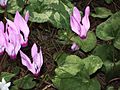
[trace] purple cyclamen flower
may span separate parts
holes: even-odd
[[[25,15],[25,19],[22,17],[18,11],[16,11],[15,18],[14,17],[14,22],[17,27],[19,30],[20,31],[22,32],[21,37],[21,43],[23,47],[27,46],[29,33],[30,33],[29,26],[28,28],[27,22],[29,18],[29,12],[27,11]]]
[[[7,22],[6,25],[5,40],[6,39],[5,49],[9,56],[13,59],[15,59],[17,55],[17,54],[21,47],[20,38],[20,33],[16,26],[15,26],[14,22],[10,21],[12,20],[6,19]]]
[[[2,21],[0,21],[0,55],[2,55],[4,51],[6,42],[5,41],[5,36],[4,29],[4,25]]]
[[[30,59],[30,58],[21,51],[20,52],[22,63],[23,65],[27,67],[29,71],[30,71],[36,76],[38,76],[40,71],[43,64],[43,58],[41,49],[41,47],[39,52],[38,53],[38,49],[36,44],[34,44],[31,49],[31,53],[33,61],[32,63]]]
[[[75,7],[74,7],[72,15],[70,17],[70,23],[72,31],[73,31],[80,36],[81,40],[82,39],[86,38],[87,33],[90,27],[89,14],[90,16],[90,8],[88,5],[85,10],[85,13],[83,18],[82,19],[81,21],[81,16],[79,10]]]
[[[8,0],[0,0],[0,6],[4,8],[5,8]]]

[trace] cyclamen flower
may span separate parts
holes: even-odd
[[[72,31],[79,35],[81,39],[87,38],[86,37],[87,33],[90,27],[89,14],[90,16],[90,8],[88,5],[85,10],[85,14],[83,18],[82,19],[81,21],[81,16],[79,10],[75,7],[74,7],[72,15],[70,17],[70,23]]]
[[[2,82],[0,82],[0,90],[9,90],[9,86],[11,85],[11,82],[6,83],[5,79],[3,78],[2,77]]]
[[[12,59],[16,58],[17,54],[21,47],[20,38],[21,40],[20,35],[20,33],[16,26],[15,26],[14,22],[10,21],[12,20],[6,19],[7,20],[6,27],[5,37],[6,39],[6,45],[5,43],[6,46],[5,47],[6,51],[8,54]]]
[[[30,33],[29,26],[28,28],[27,22],[29,18],[29,12],[27,11],[25,15],[25,19],[22,17],[18,11],[16,11],[15,18],[14,17],[14,22],[17,27],[19,30],[20,31],[22,32],[21,37],[21,43],[23,47],[27,46],[29,33]]]
[[[38,49],[36,44],[34,44],[31,49],[31,53],[33,61],[32,63],[30,59],[30,58],[21,51],[20,52],[22,63],[23,65],[27,67],[29,71],[30,71],[36,76],[38,76],[41,68],[43,64],[43,58],[41,49],[41,47],[39,52],[38,53]]]
[[[7,1],[9,0],[0,0],[0,6],[4,8],[5,6],[6,8]]]
[[[8,54],[12,59],[16,58],[17,54],[21,47],[21,45],[24,46],[26,46],[28,41],[29,29],[28,24],[27,26],[27,22],[29,17],[28,11],[25,16],[26,20],[20,15],[18,11],[17,11],[15,15],[14,22],[8,19],[5,20],[7,21],[6,26],[5,38],[6,40],[5,49]]]
[[[6,42],[5,41],[5,36],[4,29],[4,25],[2,21],[0,21],[0,55],[2,55],[4,51]]]

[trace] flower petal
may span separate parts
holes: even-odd
[[[2,21],[0,21],[0,32],[4,32],[4,25]]]
[[[81,39],[85,39],[87,35],[87,31],[85,27],[82,25],[81,26],[81,30],[80,37]]]
[[[90,7],[88,5],[85,10],[85,14],[83,18],[82,19],[82,23],[86,30],[88,31],[90,27],[89,14],[90,16]]]
[[[9,82],[5,84],[5,87],[9,87],[11,84],[11,82]]]
[[[4,78],[2,78],[2,83],[5,84],[6,84],[6,82]]]
[[[20,34],[20,32],[14,23],[15,22],[10,21],[12,20],[6,19],[7,21],[6,25],[6,29],[8,29],[8,27],[12,29],[10,30],[13,30],[16,34]]]
[[[22,60],[22,64],[28,68],[28,70],[29,70],[34,74],[35,74],[35,70],[33,65],[27,55],[26,55],[21,51],[20,50],[21,60]]]
[[[80,26],[80,22],[79,24],[73,16],[70,16],[70,24],[72,31],[73,31],[77,34],[80,35],[80,28],[81,30]]]
[[[29,28],[26,21],[24,19],[19,13],[20,12],[16,11],[15,18],[14,17],[14,22],[19,29],[20,30],[23,32],[25,40],[27,37],[28,39],[29,32]]]
[[[35,55],[33,58],[33,63],[35,68],[36,74],[37,75],[38,75],[40,71],[43,64],[43,57],[41,47],[40,48],[40,52],[36,54]],[[34,45],[36,45],[35,43]]]
[[[34,43],[31,49],[31,54],[33,59],[38,53],[37,51],[38,51],[37,45]]]
[[[39,51],[40,59],[40,66],[44,65],[43,64],[43,57],[41,47],[40,48],[40,53]]]
[[[25,21],[28,22],[30,15],[29,16],[29,11],[26,11],[25,16]]]
[[[5,41],[5,36],[4,29],[4,25],[2,21],[0,21],[0,55],[2,55],[4,51],[5,45],[6,44]]]
[[[81,16],[79,10],[78,11],[77,7],[74,7],[73,12],[73,16],[78,23],[80,23],[81,19]]]

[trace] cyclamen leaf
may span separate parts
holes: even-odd
[[[109,40],[113,40],[114,46],[118,49],[120,49],[120,34],[119,36],[120,32],[120,28],[119,30],[120,25],[119,21],[120,23],[120,11],[118,12],[117,12],[114,14],[108,19],[104,22],[97,26],[96,31],[96,33],[97,37],[101,39],[106,41]]]
[[[55,73],[56,71],[56,75],[54,79],[52,80],[55,86],[60,90],[100,90],[100,86],[97,80],[95,79],[90,79],[89,75],[93,74],[94,73],[100,68],[101,68],[103,63],[102,62],[100,58],[96,56],[90,56],[84,59],[80,59],[78,56],[74,55],[70,55],[66,57],[65,62],[65,63],[57,68],[56,67]],[[94,65],[94,66],[91,65],[95,64]]]
[[[108,9],[104,7],[96,7],[95,9],[95,13],[90,14],[94,17],[102,18],[106,18],[111,15],[112,15],[112,14],[111,10]]]
[[[110,4],[110,3],[114,1],[112,0],[105,0],[106,3]]]
[[[9,82],[11,78],[12,78],[16,75],[11,73],[5,72],[1,72],[1,78],[3,78],[3,76],[7,83],[8,82]]]
[[[79,36],[75,36],[71,38],[72,41],[78,44],[76,45],[80,45],[79,46],[84,52],[88,52],[92,50],[94,48],[95,48],[97,40],[95,34],[93,32],[89,31],[87,35],[86,39],[83,40],[82,38],[81,40]]]
[[[13,83],[15,83],[13,84],[19,88],[25,89],[29,89],[33,88],[36,84],[36,83],[37,82],[33,81],[33,77],[29,76],[31,75],[26,75],[26,76],[14,81]]]

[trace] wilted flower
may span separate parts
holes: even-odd
[[[71,47],[72,51],[74,51],[79,50],[79,46],[75,43],[73,43]]]
[[[79,10],[75,7],[74,6],[73,13],[70,17],[70,23],[72,31],[73,31],[80,36],[80,38],[84,39],[85,38],[86,38],[87,33],[90,27],[90,23],[89,19],[90,9],[88,5],[85,10],[85,14],[83,18],[82,19],[81,21],[81,16]]]
[[[29,26],[28,28],[27,22],[29,18],[29,12],[27,11],[25,15],[25,19],[20,15],[18,11],[16,11],[15,18],[14,17],[14,22],[17,27],[19,30],[20,31],[22,32],[21,37],[21,43],[23,47],[27,46],[29,33],[30,31],[29,30]]]
[[[21,51],[20,52],[22,63],[23,65],[27,67],[29,71],[30,71],[36,76],[38,76],[41,68],[43,64],[43,58],[41,49],[41,47],[39,52],[38,53],[38,49],[36,44],[34,44],[31,49],[31,53],[33,61],[32,63],[30,59],[30,58]]]
[[[9,88],[8,88],[11,84],[11,82],[6,83],[5,79],[3,78],[2,77],[2,82],[0,82],[0,90],[9,90]]]
[[[6,8],[7,1],[9,0],[0,0],[0,6],[4,8],[5,6]]]

